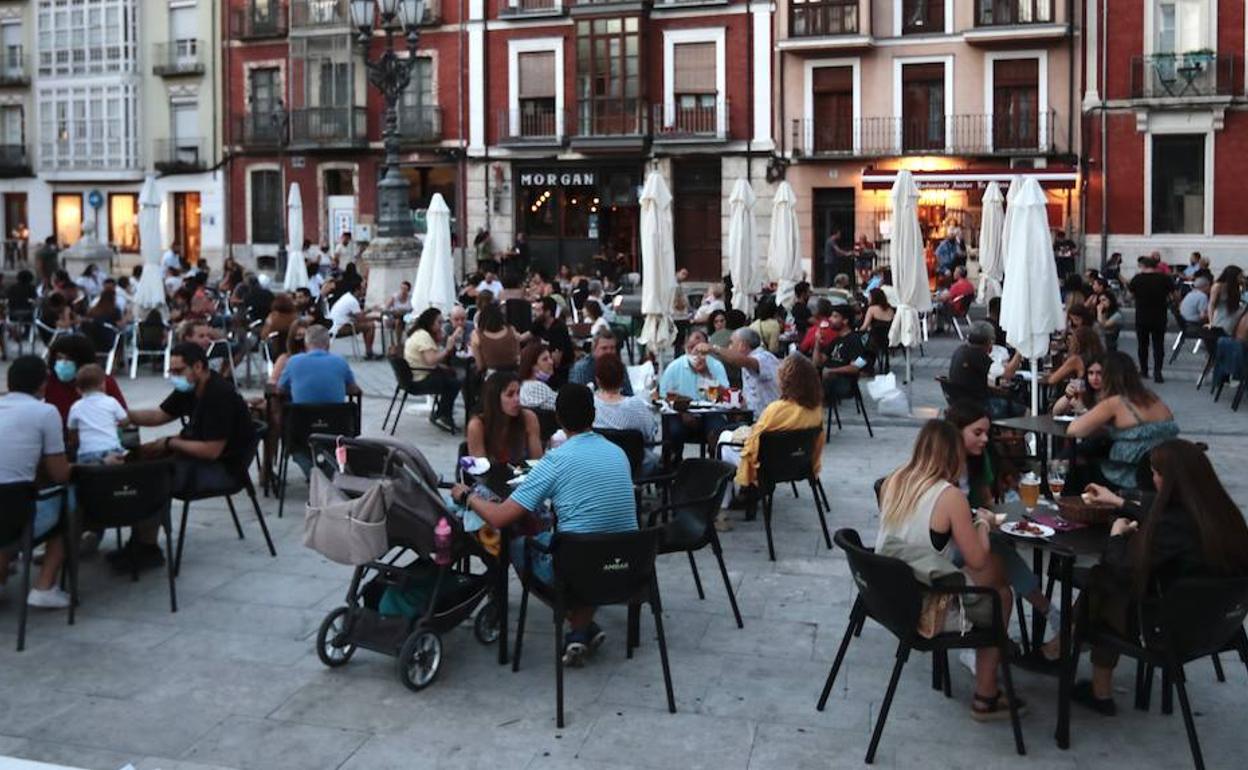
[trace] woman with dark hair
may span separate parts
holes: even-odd
[[[437,412],[431,413],[430,421],[442,430],[452,433],[456,430],[453,417],[454,403],[460,387],[457,375],[445,364],[455,353],[463,331],[463,327],[456,327],[448,338],[444,333],[440,309],[431,307],[424,310],[417,318],[413,330],[403,347],[403,358],[411,369],[413,381],[419,383],[429,381],[439,395]]]
[[[1112,291],[1107,291],[1100,295],[1094,308],[1096,315],[1096,327],[1102,336],[1105,350],[1111,352],[1117,351],[1118,341],[1124,321],[1124,317],[1119,307],[1118,299]]]
[[[1234,264],[1224,269],[1210,290],[1209,305],[1209,329],[1220,330],[1222,334],[1231,335],[1235,333],[1236,326],[1243,311],[1242,290],[1243,270]]]
[[[633,430],[639,432],[646,442],[654,442],[659,426],[656,414],[646,399],[638,396],[626,396],[621,391],[626,378],[626,369],[618,354],[605,354],[595,360],[595,417],[593,427],[614,430]],[[659,465],[659,453],[654,449],[647,449],[643,459],[643,475],[652,475]]]
[[[96,301],[87,312],[86,317],[92,320],[117,326],[122,323],[124,316],[118,305],[116,291],[111,285],[101,290]]]
[[[519,370],[521,407],[554,411],[557,394],[548,384],[554,373],[554,363],[548,347],[538,339],[526,344],[521,353]]]
[[[292,356],[306,352],[305,338],[307,329],[311,323],[308,319],[297,319],[291,323],[286,332],[285,351],[278,356],[274,363],[273,369],[268,379],[270,384],[276,385],[286,364]]]
[[[69,409],[81,396],[74,383],[78,370],[87,365],[96,363],[96,352],[90,340],[85,336],[77,334],[59,336],[48,349],[50,375],[47,380],[44,400],[57,407],[64,425],[68,417]],[[102,390],[117,400],[123,407],[127,406],[124,396],[112,375],[106,375]]]
[[[716,334],[720,334],[722,340],[719,345],[726,345],[731,333],[727,328],[727,321],[725,309],[718,309],[711,312],[707,319],[706,326],[707,337],[713,340]]]
[[[485,375],[492,371],[505,370],[515,370],[518,364],[520,351],[519,337],[511,326],[507,324],[500,305],[494,302],[489,302],[480,307],[474,320],[475,328],[470,339],[470,346],[477,370]]]
[[[1158,396],[1143,385],[1138,369],[1130,356],[1122,352],[1106,353],[1104,364],[1104,391],[1100,400],[1093,408],[1069,425],[1067,435],[1072,438],[1087,438],[1106,428],[1112,443],[1108,456],[1094,468],[1096,472],[1090,480],[1117,488],[1132,489],[1138,487],[1137,472],[1145,456],[1161,442],[1177,437],[1179,431],[1172,412]],[[1080,491],[1080,487],[1071,482],[1072,491]]]
[[[262,342],[267,339],[270,334],[277,333],[281,335],[285,335],[297,319],[298,315],[293,298],[290,294],[283,292],[275,295],[274,299],[260,332],[260,338]]]
[[[766,294],[760,298],[755,309],[755,319],[749,326],[761,337],[763,348],[777,355],[780,350],[780,343],[779,338],[783,331],[783,326],[777,315],[778,307],[773,294]]]
[[[1052,412],[1055,416],[1078,415],[1085,413],[1096,405],[1104,392],[1104,355],[1084,357],[1084,378],[1073,378],[1067,384],[1063,395],[1055,402]]]
[[[1104,350],[1099,336],[1093,328],[1085,325],[1067,332],[1067,354],[1062,364],[1052,371],[1044,382],[1051,386],[1059,385],[1069,380],[1083,378],[1086,370],[1086,360],[1103,355]]]
[[[539,421],[534,413],[520,405],[520,380],[514,371],[499,371],[487,377],[482,388],[479,414],[470,419],[467,426],[468,455],[487,458],[491,464],[515,464],[528,460],[536,460],[543,455]]]
[[[1091,583],[1079,602],[1087,601],[1091,621],[1129,637],[1141,627],[1140,614],[1146,615],[1152,600],[1180,579],[1198,577],[1248,577],[1248,529],[1244,517],[1217,476],[1205,453],[1195,444],[1178,438],[1159,443],[1148,455],[1156,494],[1118,495],[1099,485],[1089,485],[1088,494],[1094,501],[1118,506],[1125,516],[1114,521],[1101,565],[1093,569]],[[1073,699],[1107,716],[1117,712],[1112,696],[1112,678],[1118,655],[1112,648],[1092,649],[1093,678],[1075,684]]]

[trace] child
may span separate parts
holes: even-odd
[[[117,428],[128,421],[127,413],[117,400],[102,391],[106,375],[100,366],[91,364],[81,367],[78,371],[74,381],[82,397],[72,405],[69,411],[67,424],[70,434],[70,443],[77,445],[77,462],[83,464],[97,464],[105,462],[110,455],[123,453]]]

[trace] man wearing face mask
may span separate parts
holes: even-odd
[[[94,347],[89,339],[82,335],[74,334],[60,336],[51,344],[48,356],[52,371],[47,379],[45,401],[56,407],[60,415],[63,428],[67,420],[70,408],[81,396],[75,385],[75,378],[80,367],[97,362]],[[103,387],[104,392],[118,401],[125,408],[126,401],[116,380],[110,375],[106,375]]]
[[[179,434],[144,444],[141,453],[146,457],[172,457],[174,467],[173,496],[178,497],[232,488],[251,460],[251,447],[255,433],[246,402],[228,381],[209,368],[203,349],[194,343],[180,343],[170,353],[169,374],[174,390],[156,409],[128,410],[130,421],[136,425],[148,427],[162,426],[180,418],[186,418],[186,424]],[[164,557],[157,543],[157,526],[153,524],[147,527],[136,527],[132,538],[125,547],[108,555],[108,559],[115,569],[124,572],[163,566]]]

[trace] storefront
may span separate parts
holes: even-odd
[[[639,195],[643,170],[638,163],[515,163],[512,170],[516,193],[516,232],[524,234],[528,245],[531,267],[552,273],[565,264],[575,271],[591,271],[595,258],[621,263],[629,270],[638,270]]]

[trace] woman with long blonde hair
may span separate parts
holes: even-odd
[[[990,552],[989,532],[996,519],[986,511],[973,517],[966,496],[958,487],[963,468],[965,452],[960,431],[949,422],[930,419],[919,432],[912,456],[907,463],[887,477],[881,491],[881,522],[875,549],[882,555],[894,556],[914,564],[921,559],[927,568],[932,558],[948,560],[950,572],[955,569],[955,559],[963,564],[961,569],[969,584],[994,588],[1000,593],[1003,613],[1008,622],[1012,596],[999,561]],[[981,721],[1008,718],[1010,706],[998,688],[996,675],[1001,653],[995,647],[977,650],[975,665],[976,683],[971,710],[972,718]]]

